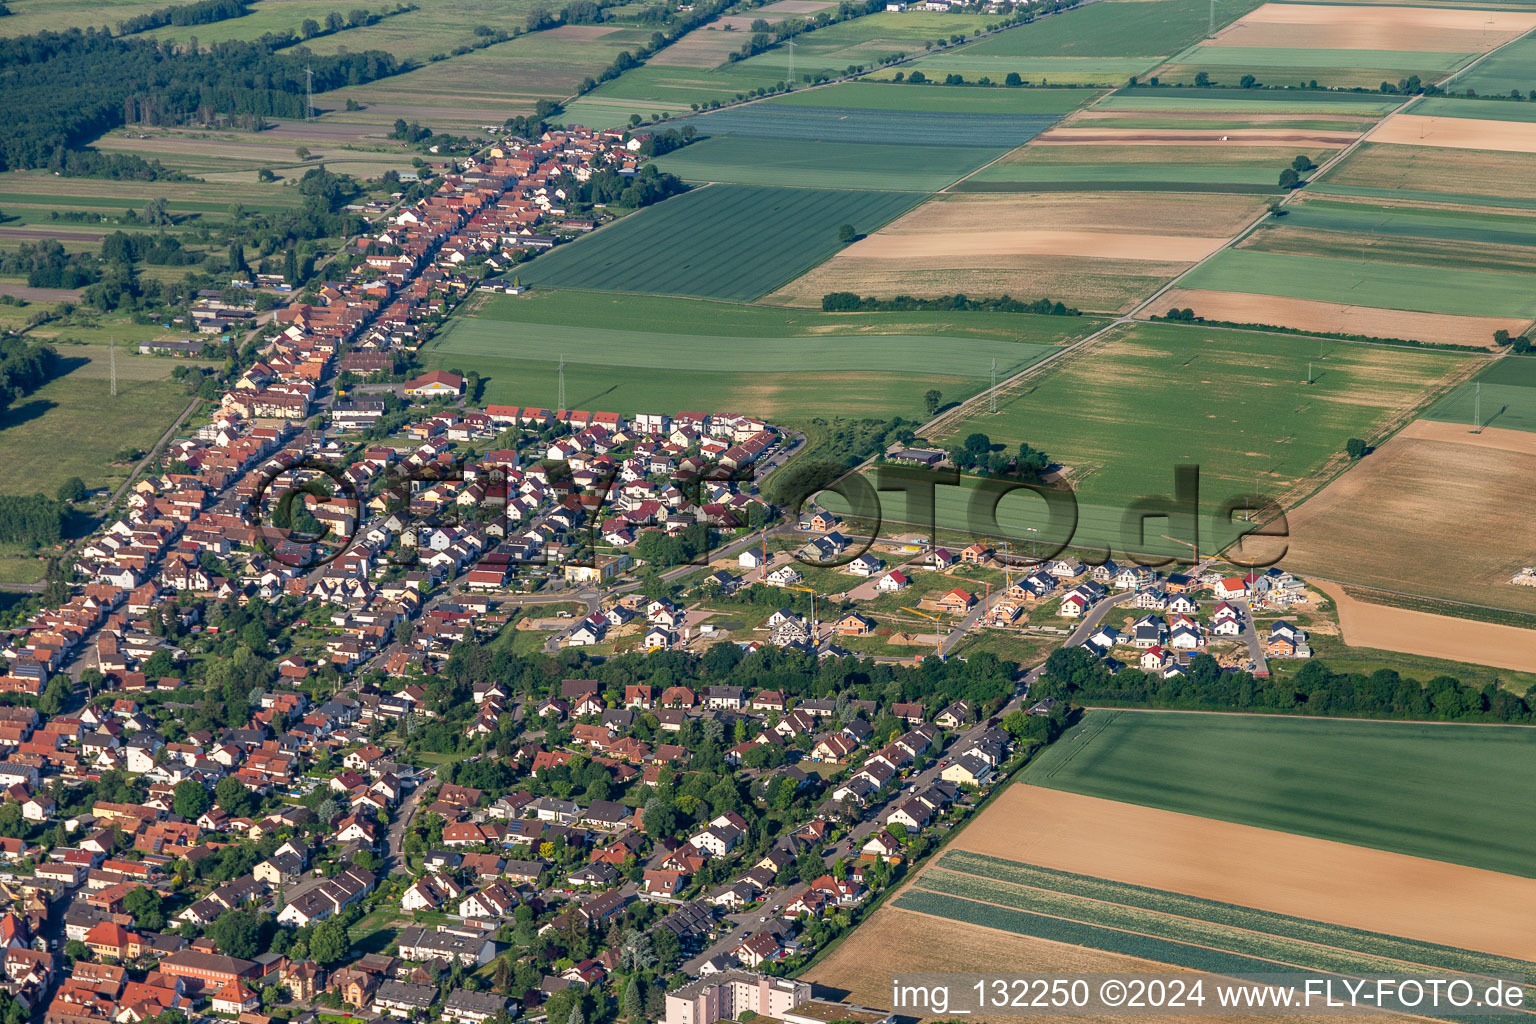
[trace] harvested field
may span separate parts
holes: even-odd
[[[951,267],[966,259],[1024,255],[1052,255],[1109,259],[1195,262],[1208,256],[1223,244],[1224,238],[1083,231],[1021,229],[1014,231],[995,231],[981,236],[916,234],[893,236],[862,254],[875,260],[942,259]]]
[[[1462,10],[1401,6],[1342,6],[1267,3],[1221,31],[1204,46],[1235,46],[1406,51],[1485,51],[1536,28],[1536,14],[1526,11]]]
[[[1346,645],[1484,665],[1524,672],[1536,663],[1536,631],[1513,626],[1439,615],[1413,610],[1369,603],[1350,596],[1341,585],[1315,580],[1314,584],[1334,601]]]
[[[1526,923],[1536,906],[1536,880],[1422,858],[1019,783],[1002,793],[990,808],[956,838],[953,848],[1304,918],[1521,959],[1536,957],[1536,941]],[[1373,730],[1479,727],[1419,727],[1389,723],[1369,723]],[[1179,713],[1125,712],[1136,719]],[[1057,742],[1086,742],[1080,737]],[[1303,726],[1339,724],[1304,722]]]
[[[1419,193],[1425,198],[1463,199],[1478,203],[1478,197],[1486,197],[1485,205],[1527,205],[1536,200],[1536,155],[1511,151],[1465,150],[1436,146],[1377,144],[1373,136],[1321,179],[1326,186],[1356,187],[1378,195],[1392,192]]]
[[[1536,123],[1478,119],[1461,117],[1423,116],[1411,114],[1399,114],[1391,117],[1378,126],[1371,136],[1373,143],[1521,153],[1536,153]]]
[[[727,60],[730,53],[739,49],[750,36],[740,31],[726,31],[716,26],[705,26],[694,30],[648,59],[647,64],[662,67],[672,66],[679,67],[713,68]]]
[[[1262,146],[1343,147],[1354,141],[1360,133],[1341,131],[1290,131],[1275,129],[1196,129],[1149,131],[1107,131],[1090,128],[1065,127],[1053,129],[1038,136],[1032,142],[1033,146],[1064,145],[1192,146],[1229,147]]]
[[[1290,547],[1284,564],[1295,571],[1386,590],[1525,611],[1536,611],[1536,591],[1507,583],[1523,567],[1536,564],[1536,543],[1532,543],[1526,510],[1536,498],[1536,453],[1525,447],[1528,433],[1485,428],[1482,444],[1466,425],[1419,420],[1399,433],[1289,515]]]
[[[1022,297],[1046,297],[1094,310],[1122,310],[1216,248],[1255,217],[1263,201],[1250,196],[1143,194],[1143,199],[1103,193],[967,193],[947,196],[925,205],[849,248],[780,292],[774,300],[793,304],[815,304],[829,291],[851,290],[864,294],[1009,294]],[[942,260],[945,269],[934,271],[933,260]]]
[[[1158,300],[1158,307],[1190,308],[1206,319],[1237,323],[1281,326],[1300,330],[1491,347],[1493,331],[1514,326],[1509,319],[1410,312],[1355,305],[1246,293],[1176,288]],[[1160,315],[1161,308],[1148,311]]]

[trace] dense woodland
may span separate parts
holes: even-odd
[[[39,494],[27,497],[0,495],[0,544],[45,545],[58,543],[62,538],[68,510],[66,505]]]
[[[1524,698],[1492,683],[1478,690],[1451,676],[1436,676],[1425,685],[1385,668],[1368,675],[1334,672],[1319,660],[1306,663],[1296,674],[1262,680],[1248,673],[1224,671],[1210,656],[1195,657],[1187,675],[1165,679],[1129,667],[1112,675],[1102,662],[1082,648],[1064,648],[1052,654],[1034,693],[1080,703],[1194,710],[1267,711],[1298,714],[1419,720],[1528,723],[1534,719],[1530,702],[1536,694],[1528,691]]]
[[[117,35],[126,35],[167,26],[189,26],[213,23],[249,14],[248,0],[196,0],[192,2],[168,7],[118,22]]]
[[[403,67],[392,55],[378,50],[327,56],[277,54],[258,43],[225,42],[195,53],[175,51],[170,45],[147,39],[118,39],[102,31],[72,29],[64,33],[47,32],[0,41],[0,88],[10,104],[10,116],[0,123],[0,170],[43,167],[67,173],[96,173],[98,165],[89,160],[71,162],[71,151],[125,123],[172,124],[228,116],[258,122],[266,116],[301,118],[305,111],[305,69],[313,69],[316,92],[359,84],[397,73]],[[138,172],[132,175],[121,171],[113,177],[143,176],[149,162],[115,154],[103,168],[115,161]]]
[[[36,389],[48,380],[57,371],[58,359],[56,350],[45,344],[30,342],[20,337],[0,337],[0,413],[17,399]]]

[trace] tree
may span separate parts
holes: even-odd
[[[1346,452],[1351,460],[1355,460],[1364,456],[1368,452],[1368,447],[1365,441],[1356,437],[1350,437],[1346,443]]]
[[[1505,329],[1499,329],[1494,332],[1494,340],[1496,344],[1501,347],[1509,345],[1512,339],[1509,331]]]
[[[850,244],[858,238],[856,229],[851,224],[845,223],[838,228],[838,239],[841,244]]]
[[[301,24],[301,34],[304,39],[309,39],[319,34],[321,29],[319,22],[312,18],[305,18]]]
[[[89,492],[83,480],[78,476],[72,476],[58,487],[56,496],[59,501],[68,502],[77,502],[83,500]]]
[[[1241,88],[1246,89],[1254,88],[1258,84],[1255,76],[1251,74],[1245,74],[1240,77],[1239,83]]]
[[[66,942],[64,949],[65,956],[71,961],[86,960],[90,959],[92,953],[82,940],[72,939]]]
[[[51,678],[49,683],[39,699],[39,710],[46,715],[55,715],[62,711],[68,704],[73,695],[73,691],[65,674],[56,674]]]
[[[942,393],[937,389],[929,389],[924,394],[924,403],[927,414],[931,417],[937,413],[942,401]]]
[[[264,951],[261,939],[261,925],[257,918],[249,912],[238,909],[229,909],[220,914],[209,927],[207,933],[224,955],[245,959],[253,957]]]
[[[1195,77],[1194,84],[1198,87],[1205,87],[1211,85],[1211,80],[1207,72],[1201,71]]]
[[[189,779],[176,784],[173,796],[173,808],[176,814],[189,821],[194,821],[210,808],[212,799],[207,789],[199,782]],[[239,956],[244,954],[230,954]]]
[[[305,146],[301,145],[295,148],[295,155],[301,160],[307,160],[312,156],[311,151]]]
[[[159,931],[165,926],[165,918],[161,895],[156,891],[146,886],[140,886],[130,891],[124,898],[123,903],[124,910],[133,918],[135,926],[140,929],[150,931]]]
[[[309,941],[309,951],[312,958],[322,966],[329,966],[345,959],[350,954],[351,944],[346,928],[336,918],[331,918],[318,925]]]
[[[1298,154],[1293,160],[1291,166],[1295,170],[1300,174],[1314,169],[1316,165],[1306,154]]]
[[[1023,83],[1021,76],[1016,72],[1009,72],[1005,77],[1004,85],[1008,87],[1020,87]]]
[[[218,782],[215,788],[215,796],[219,807],[232,816],[240,817],[248,813],[254,806],[254,800],[249,790],[237,778],[227,777]]]
[[[1287,167],[1281,171],[1278,181],[1279,187],[1289,190],[1298,188],[1300,184],[1300,178],[1296,171],[1292,167]]]

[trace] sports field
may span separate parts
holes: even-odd
[[[556,287],[669,294],[744,301],[754,299],[800,275],[839,249],[838,226],[849,223],[859,232],[874,231],[924,198],[918,193],[713,185],[664,201],[539,257],[520,272],[525,282]]]
[[[428,366],[476,370],[487,377],[487,400],[512,404],[549,404],[555,401],[557,365],[564,359],[568,401],[631,413],[701,407],[791,418],[818,416],[922,416],[922,394],[932,386],[954,401],[980,389],[995,358],[1000,368],[1023,366],[1101,324],[1090,319],[1005,314],[875,313],[835,314],[696,300],[536,289],[524,296],[493,298],[467,317],[460,317],[422,352]]]
[[[1530,850],[1536,834],[1536,793],[1489,785],[1486,780],[1536,770],[1536,729],[1319,720],[1255,716],[1104,711],[1090,713],[1069,739],[1047,748],[1025,771],[1024,780],[1035,785],[1524,876],[1536,876]],[[1435,793],[1455,793],[1455,799],[1430,799]]]

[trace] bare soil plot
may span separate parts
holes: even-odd
[[[1273,325],[1301,330],[1457,344],[1489,348],[1494,330],[1510,328],[1507,318],[1461,316],[1413,312],[1257,294],[1196,289],[1175,289],[1159,300],[1159,306],[1194,309],[1197,315],[1207,319],[1234,323]],[[1150,311],[1159,315],[1165,311],[1160,308]]]
[[[1108,131],[1091,128],[1065,127],[1050,130],[1036,137],[1030,144],[1037,146],[1085,145],[1184,146],[1235,147],[1290,145],[1340,147],[1350,144],[1359,136],[1360,132],[1268,129],[1178,129],[1151,131]]]
[[[955,839],[955,848],[1294,916],[1523,959],[1536,957],[1536,936],[1527,923],[1536,908],[1536,879],[1527,878],[1016,783]]]
[[[1267,3],[1223,30],[1203,45],[1436,52],[1485,51],[1536,28],[1536,12],[1516,11],[1439,9],[1403,6],[1340,6]]]
[[[1371,135],[1372,143],[1523,153],[1536,153],[1536,123],[1465,118],[1398,114],[1381,123]]]
[[[1217,248],[1254,218],[1263,205],[1260,197],[1146,193],[1131,195],[1108,193],[976,193],[944,196],[917,209],[841,252],[768,300],[793,304],[816,304],[828,292],[844,290],[876,295],[1009,294],[1018,297],[1047,297],[1086,309],[1119,311]]]
[[[1386,590],[1525,611],[1536,611],[1536,590],[1507,583],[1522,568],[1536,563],[1536,544],[1530,535],[1528,509],[1536,499],[1536,455],[1527,432],[1485,427],[1481,436],[1470,433],[1470,425],[1419,420],[1409,425],[1289,515],[1290,546],[1284,564],[1298,572]],[[1467,651],[1461,660],[1487,664],[1503,664],[1488,659],[1512,653]],[[1496,416],[1497,408],[1484,408],[1485,420]],[[1527,656],[1520,665],[1528,668],[1532,662]]]
[[[587,41],[604,37],[622,30],[621,26],[609,25],[564,25],[553,29],[547,30],[540,36],[541,40]]]
[[[1351,597],[1341,585],[1316,581],[1315,585],[1333,599],[1346,645],[1491,666],[1524,672],[1536,663],[1536,631],[1505,625],[1438,615],[1414,610],[1374,604]]]
[[[766,5],[753,13],[760,16],[799,14],[813,14],[821,10],[837,6],[835,0],[776,0],[776,2]]]

